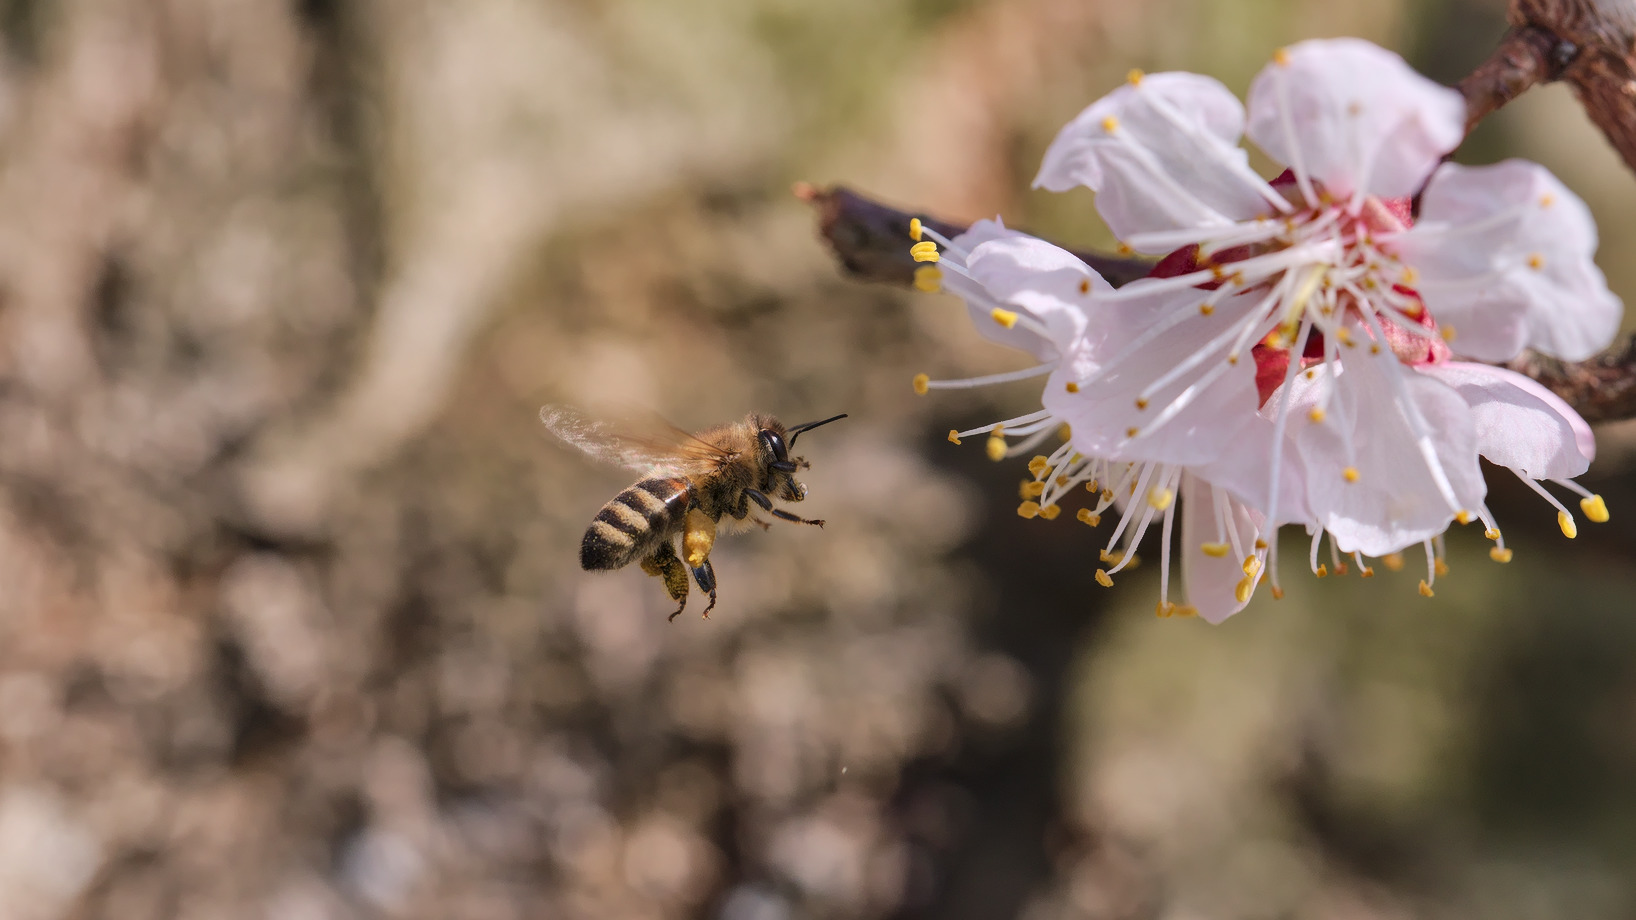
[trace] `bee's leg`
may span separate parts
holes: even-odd
[[[671,598],[680,604],[677,610],[670,615],[668,619],[673,620],[684,610],[689,592],[687,573],[670,542],[666,540],[648,557],[642,560],[640,564],[644,572],[661,578]]]
[[[709,595],[709,603],[703,613],[703,618],[708,618],[710,610],[716,605],[717,597],[715,574],[711,563],[706,559],[700,565],[692,567],[691,571],[701,590]]]
[[[750,502],[747,494],[741,493],[735,507],[731,508],[728,513],[737,520],[743,520],[748,517],[751,522],[759,526],[764,530],[769,530],[772,524],[750,514]]]
[[[682,543],[684,560],[689,567],[699,567],[706,561],[713,546],[717,530],[717,521],[697,507],[688,511],[684,524]]]
[[[770,523],[752,515],[749,518],[751,522],[761,527],[764,531],[770,529],[771,525]]]
[[[783,510],[774,507],[770,498],[758,490],[754,489],[746,489],[744,494],[774,516],[784,520],[795,522],[815,525],[820,527],[824,526],[825,521],[814,519],[805,519]]]

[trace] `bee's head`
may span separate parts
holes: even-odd
[[[800,433],[847,416],[843,414],[828,419],[787,428],[776,419],[766,416],[756,417],[761,457],[765,471],[763,490],[785,501],[802,501],[806,494],[806,487],[794,478],[794,472],[811,466],[803,457],[791,457],[789,451]]]

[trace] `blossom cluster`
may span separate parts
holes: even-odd
[[[1076,255],[987,220],[950,240],[914,224],[917,287],[957,294],[986,338],[1030,353],[1040,363],[1023,371],[967,380],[914,379],[918,392],[1045,377],[1041,409],[984,428],[950,433],[951,440],[984,435],[994,459],[1034,452],[1060,434],[1063,443],[1031,459],[1019,514],[1052,519],[1071,501],[1086,525],[1116,516],[1095,575],[1104,586],[1134,561],[1136,545],[1155,524],[1161,529],[1160,615],[1197,615],[1216,623],[1242,609],[1264,580],[1279,597],[1276,529],[1293,523],[1307,529],[1311,571],[1373,574],[1370,557],[1400,569],[1404,551],[1424,547],[1428,570],[1418,589],[1428,597],[1442,566],[1442,534],[1453,523],[1481,522],[1497,563],[1512,557],[1489,507],[1479,457],[1512,471],[1555,508],[1562,533],[1576,536],[1575,516],[1545,484],[1575,495],[1586,519],[1606,521],[1606,504],[1576,483],[1595,453],[1590,427],[1561,399],[1522,375],[1494,366],[1528,349],[1566,360],[1583,360],[1612,342],[1623,310],[1593,262],[1597,232],[1585,204],[1541,166],[1518,159],[1475,168],[1443,161],[1465,136],[1465,106],[1459,93],[1423,78],[1392,53],[1359,39],[1308,41],[1280,51],[1253,83],[1245,106],[1213,78],[1187,73],[1140,74],[1084,110],[1051,143],[1035,184],[1053,192],[1086,186],[1124,250],[1161,256],[1149,276],[1115,289]],[[1253,171],[1239,142],[1242,133],[1288,169],[1269,183]],[[1185,604],[1171,602],[1170,556],[1177,545]]]

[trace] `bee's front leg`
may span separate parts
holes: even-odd
[[[709,603],[703,613],[703,618],[708,618],[710,610],[716,605],[717,597],[715,574],[711,563],[707,559],[699,565],[692,567],[691,571],[701,590],[709,595]]]
[[[668,619],[673,621],[685,608],[689,590],[687,571],[677,556],[671,543],[667,539],[648,557],[642,560],[640,564],[644,572],[661,578],[671,598],[680,604],[677,610],[670,615]]]
[[[754,489],[746,489],[745,494],[748,498],[752,499],[765,510],[778,518],[789,521],[814,525],[824,527],[825,521],[817,519],[805,519],[786,511],[774,507],[770,498],[758,490]]]

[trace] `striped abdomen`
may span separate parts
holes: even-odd
[[[584,535],[581,552],[582,567],[587,570],[619,568],[650,554],[661,540],[668,539],[680,526],[686,513],[691,488],[685,478],[647,478],[624,490],[601,509]]]

